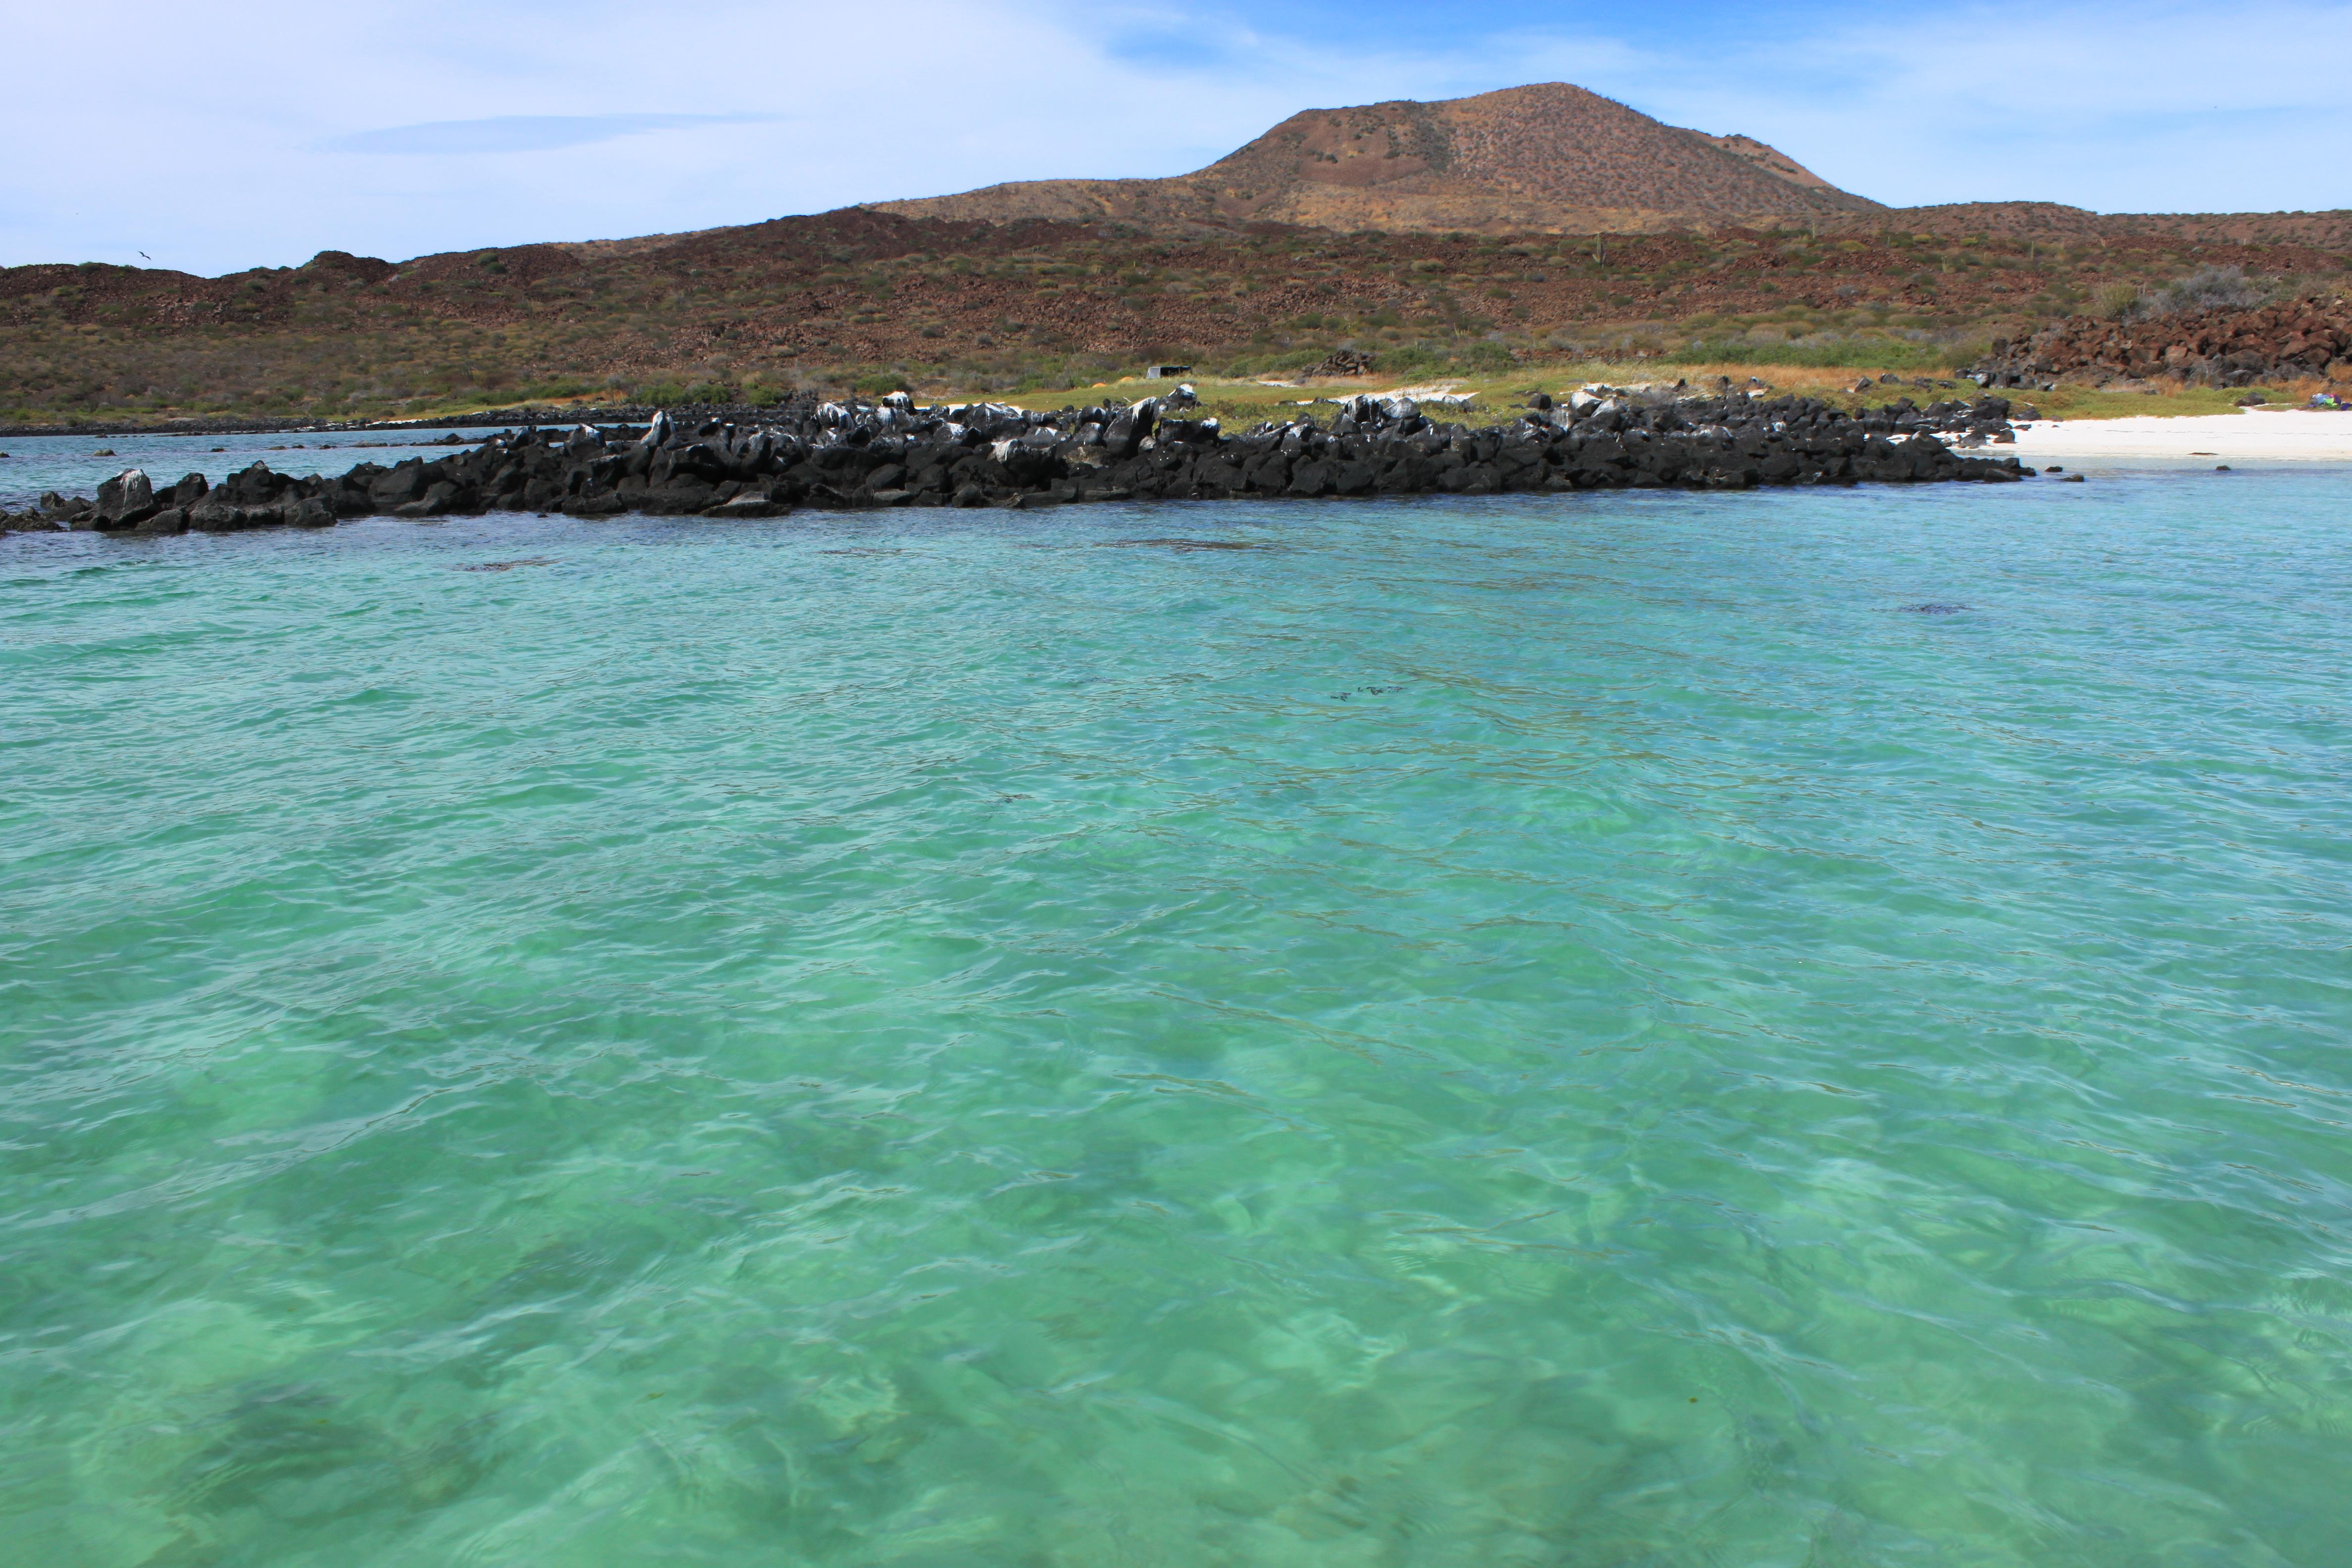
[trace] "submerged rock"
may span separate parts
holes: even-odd
[[[101,483],[98,489],[94,510],[88,521],[89,525],[107,531],[131,528],[158,510],[150,479],[142,469],[130,468]]]

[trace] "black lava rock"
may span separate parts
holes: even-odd
[[[1591,387],[1561,402],[1538,393],[1509,424],[1484,428],[1432,422],[1409,397],[1360,395],[1337,404],[1327,424],[1307,416],[1229,434],[1215,420],[1169,416],[1159,400],[1040,413],[993,404],[919,407],[901,393],[875,403],[799,400],[755,426],[656,414],[647,426],[506,431],[467,451],[386,467],[365,462],[340,476],[294,478],[256,463],[213,488],[193,474],[161,494],[135,469],[107,482],[96,501],[45,495],[38,516],[45,523],[158,532],[324,525],[373,513],[419,519],[509,509],[598,518],[628,512],[762,519],[796,509],[1062,504],[1128,499],[1318,498],[1444,493],[1474,496],[1634,488],[1742,489],[1764,486],[2014,480],[2026,476],[2016,460],[1960,457],[1941,438],[1948,434],[1973,445],[2009,438],[2011,405],[1998,396],[1916,407],[1909,398],[1855,415],[1811,398]]]

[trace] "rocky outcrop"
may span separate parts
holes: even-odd
[[[149,477],[142,470],[132,468],[100,484],[93,511],[76,526],[112,531],[133,528],[159,510]]]
[[[138,506],[147,478],[134,469],[107,482],[97,503],[47,495],[33,518],[0,526],[71,526],[103,531],[205,531],[326,524],[372,513],[416,518],[509,510],[594,517],[633,513],[756,518],[804,507],[843,510],[906,506],[1043,505],[1134,500],[1297,499],[1438,493],[1475,495],[1660,487],[1728,489],[1773,485],[2019,479],[2017,461],[1962,458],[1940,436],[1979,442],[2008,436],[2009,404],[1998,397],[1917,408],[1909,401],[1856,415],[1811,399],[1588,387],[1559,405],[1543,395],[1510,423],[1481,428],[1432,421],[1411,398],[1362,395],[1334,405],[1331,414],[1232,433],[1160,399],[1041,413],[997,405],[918,407],[903,394],[873,404],[796,403],[758,425],[707,420],[688,426],[657,414],[647,427],[525,429],[440,459],[361,465],[336,478],[281,476],[258,462],[208,490],[197,475]]]
[[[2018,385],[2060,375],[2096,382],[2168,379],[2191,384],[2237,386],[2312,374],[2352,381],[2352,299],[2313,297],[2249,309],[2222,309],[2119,321],[2070,317],[2019,342],[1995,339],[1990,357],[1967,373],[1988,384]]]
[[[1369,352],[1349,348],[1341,348],[1334,351],[1323,360],[1298,374],[1302,379],[1328,379],[1370,375],[1375,368],[1375,356]]]

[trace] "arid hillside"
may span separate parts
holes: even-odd
[[[1079,220],[1111,218],[1156,224],[1273,222],[1352,230],[1511,232],[1647,232],[1692,225],[1819,220],[1881,212],[1878,205],[1837,190],[1776,150],[1745,136],[1716,137],[1673,127],[1568,83],[1547,83],[1438,102],[1404,101],[1298,113],[1206,169],[1160,180],[1054,180],[1003,184],[958,195],[875,204],[877,209],[908,216],[1006,222],[1026,217]]]
[[[1975,236],[2066,245],[2150,243],[2189,246],[2238,245],[2302,247],[2339,252],[2352,250],[2352,212],[2337,211],[2219,214],[2101,214],[2051,202],[1962,203],[1885,210],[1884,221],[1923,236],[1950,237]]]
[[[427,257],[396,264],[327,252],[304,266],[214,278],[96,265],[0,270],[0,419],[220,414],[377,416],[567,397],[658,400],[693,389],[896,384],[971,392],[1090,383],[1165,359],[1231,374],[1297,369],[1346,347],[1400,376],[1602,353],[1896,368],[1953,363],[1986,344],[2214,264],[2288,283],[2343,277],[2343,253],[2304,244],[2198,244],[2157,237],[2067,241],[1977,236],[1946,239],[1897,227],[1861,237],[1750,229],[1601,237],[1371,235],[1272,225],[1156,234],[1119,224],[950,222],[853,210],[686,236],[648,248],[541,246]]]

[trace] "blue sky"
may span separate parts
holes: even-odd
[[[886,7],[748,0],[415,0],[396,9],[243,0],[211,8],[142,0],[80,0],[75,6],[11,6],[11,153],[0,165],[0,263],[141,259],[203,273],[299,262],[326,247],[394,258],[488,245],[678,231],[1026,177],[1171,174],[1201,165],[1301,108],[1475,92],[1536,80],[1572,80],[1674,123],[1759,136],[1849,189],[1892,204],[2005,198],[2056,200],[2105,211],[2311,209],[2352,206],[2341,83],[2352,79],[2352,2],[1933,5],[1906,16],[1887,6],[1686,3],[1633,7],[1328,0],[1179,8],[899,0]]]

